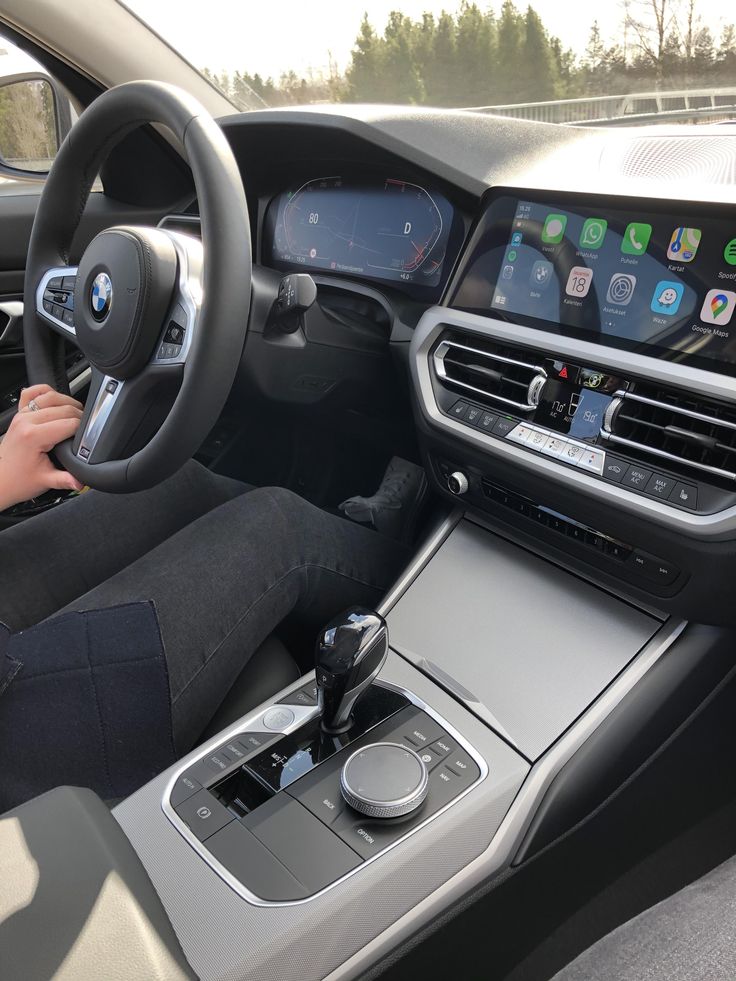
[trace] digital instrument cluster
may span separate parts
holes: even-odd
[[[266,223],[266,252],[278,268],[301,267],[436,290],[443,282],[449,265],[447,258],[456,217],[454,208],[442,194],[415,183],[394,178],[359,180],[330,176],[310,180],[277,196],[270,207]]]

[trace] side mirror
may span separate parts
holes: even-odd
[[[72,123],[72,107],[64,91],[48,76],[32,73],[0,77],[0,165],[6,169],[43,174],[48,171],[55,156]]]

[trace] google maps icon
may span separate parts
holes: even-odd
[[[729,323],[736,307],[736,293],[729,291],[716,290],[709,291],[705,298],[700,316],[702,321],[713,324],[724,325]]]

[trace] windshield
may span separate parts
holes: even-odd
[[[556,0],[536,0],[534,5],[458,3],[405,0],[354,3],[349,0],[278,0],[265,4],[232,0],[127,0],[127,5],[218,86],[242,110],[290,105],[359,102],[462,108],[551,122],[594,123],[708,122],[736,119],[736,26],[736,12],[721,0],[627,0],[573,4]]]

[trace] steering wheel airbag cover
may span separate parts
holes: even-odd
[[[154,81],[125,83],[102,94],[86,109],[63,143],[51,169],[40,199],[30,241],[26,274],[24,331],[28,372],[31,382],[64,386],[67,380],[58,374],[57,337],[49,332],[35,310],[35,289],[44,270],[69,264],[73,239],[94,180],[111,148],[133,129],[152,121],[167,125],[182,144],[193,173],[200,210],[204,257],[203,298],[198,327],[192,338],[180,392],[166,420],[148,444],[128,458],[90,465],[76,456],[69,440],[55,450],[60,463],[80,480],[104,491],[123,492],[147,488],[172,475],[197,449],[216,422],[232,386],[243,349],[250,301],[251,283],[250,225],[242,179],[229,145],[218,125],[195,99],[175,87]]]
[[[92,364],[104,373],[120,380],[136,375],[149,362],[160,333],[162,322],[170,303],[176,279],[177,262],[175,249],[170,237],[156,229],[116,227],[100,232],[86,249],[79,266],[76,280],[74,309],[77,341]]]

